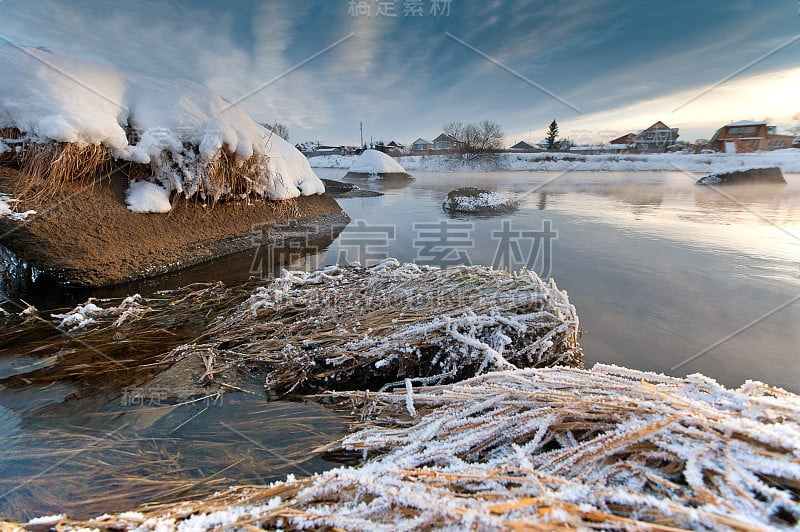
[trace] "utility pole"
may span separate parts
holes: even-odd
[[[360,122],[360,138],[361,142],[360,146],[362,147],[364,146],[363,131],[363,122]]]

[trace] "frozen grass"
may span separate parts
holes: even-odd
[[[343,393],[362,414],[363,430],[344,439],[338,446],[375,455],[361,467],[342,467],[314,477],[262,487],[245,487],[227,491],[198,503],[186,503],[103,517],[86,523],[65,523],[66,531],[76,527],[172,531],[222,525],[239,529],[446,530],[507,530],[640,529],[670,531],[681,529],[708,530],[759,530],[796,526],[800,515],[800,397],[753,381],[732,391],[699,374],[682,379],[600,364],[590,371],[573,368],[528,369],[486,374],[458,384],[377,394]]]
[[[582,365],[578,318],[565,293],[528,271],[512,274],[478,266],[441,269],[400,263],[391,259],[371,268],[334,266],[315,272],[288,272],[268,286],[256,288],[250,298],[214,324],[197,343],[176,348],[170,359],[198,356],[208,365],[218,368],[250,363],[268,370],[267,388],[284,393],[320,389],[374,389],[403,383],[405,378],[425,384],[451,382],[496,369],[549,366],[557,364]]]

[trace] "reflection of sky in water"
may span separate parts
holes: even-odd
[[[376,188],[387,194],[383,197],[339,200],[353,220],[364,220],[368,226],[395,226],[396,238],[387,245],[368,248],[407,261],[424,259],[414,224],[450,220],[439,207],[447,191],[464,186],[482,186],[514,194],[521,200],[521,210],[507,217],[484,219],[469,217],[451,221],[475,224],[469,235],[475,246],[463,249],[474,264],[492,265],[499,250],[491,232],[501,230],[505,218],[514,230],[542,230],[543,220],[550,220],[558,236],[553,244],[551,273],[562,289],[567,289],[582,319],[587,366],[598,361],[664,372],[800,293],[800,176],[789,175],[787,187],[741,187],[721,189],[728,196],[693,185],[694,179],[682,173],[571,173],[538,190],[539,185],[560,175],[555,173],[504,172],[498,173],[416,173],[417,181],[404,188],[384,188],[378,183],[360,183],[363,188]],[[749,378],[800,391],[800,334],[795,326],[800,320],[800,302],[795,303],[676,371],[680,374],[701,372],[734,386]],[[351,261],[361,251],[352,243],[360,232],[355,221],[319,260],[331,263],[344,252]],[[340,179],[344,170],[316,169],[320,177]]]

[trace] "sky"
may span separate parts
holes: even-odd
[[[122,72],[162,77],[183,77],[209,86],[229,101],[238,101],[260,123],[286,123],[293,143],[315,140],[328,144],[358,144],[362,122],[365,140],[393,140],[408,144],[419,137],[434,138],[447,122],[492,119],[502,125],[509,145],[521,140],[541,140],[550,121],[557,118],[562,135],[580,143],[601,142],[645,128],[659,120],[680,129],[681,141],[709,138],[720,125],[739,120],[767,120],[785,130],[795,123],[791,117],[800,114],[800,7],[797,0],[675,0],[664,2],[605,0],[538,1],[464,0],[231,0],[129,1],[83,0],[0,0],[0,39],[49,48],[60,53],[111,64]]]

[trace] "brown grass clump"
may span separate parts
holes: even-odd
[[[101,177],[112,169],[110,152],[107,147],[100,145],[81,146],[71,143],[54,143],[44,144],[30,143],[24,147],[21,158],[21,171],[15,195],[21,199],[47,198],[63,194],[64,186],[73,181],[84,182]]]

